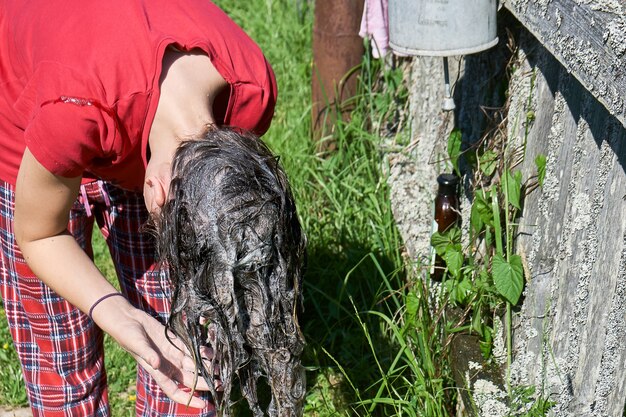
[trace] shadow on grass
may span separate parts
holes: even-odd
[[[309,263],[304,284],[304,310],[300,320],[308,345],[302,361],[308,369],[307,377],[309,390],[316,384],[320,390],[318,377],[323,379],[320,395],[333,404],[326,406],[335,408],[349,407],[361,398],[374,397],[375,382],[381,379],[381,374],[375,360],[386,362],[392,359],[394,347],[385,333],[380,318],[368,313],[374,311],[390,317],[396,314],[401,307],[391,292],[403,285],[405,276],[397,270],[393,260],[383,255],[372,253],[371,249],[358,243],[350,243],[336,249],[311,245],[309,251]],[[386,369],[388,364],[382,363],[381,367]]]

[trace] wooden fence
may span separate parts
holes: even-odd
[[[536,38],[528,36],[520,46],[527,57],[517,82],[526,86],[523,77],[536,76],[533,88],[519,88],[521,102],[511,108],[511,112],[533,111],[536,116],[528,135],[526,156],[523,170],[530,173],[536,154],[547,155],[547,172],[544,188],[527,198],[520,228],[519,250],[525,257],[530,274],[524,304],[517,317],[515,374],[551,392],[557,401],[556,414],[566,416],[622,416],[626,397],[626,160],[626,18],[624,2],[559,0],[550,2],[509,1],[506,6]],[[525,97],[531,97],[531,109],[524,108]]]
[[[416,257],[425,257],[430,231],[428,220],[439,166],[436,161],[445,153],[445,135],[454,125],[462,130],[466,142],[478,140],[488,122],[482,109],[506,104],[496,90],[505,80],[508,84],[508,132],[510,138],[526,145],[526,154],[521,169],[525,178],[535,172],[534,158],[541,153],[547,157],[547,168],[544,186],[526,197],[516,248],[524,257],[527,282],[522,307],[515,313],[513,383],[534,385],[556,402],[553,412],[557,416],[623,416],[626,396],[626,4],[621,0],[507,0],[499,14],[500,45],[491,51],[451,60],[452,77],[458,77],[454,91],[457,108],[453,118],[440,111],[443,90],[438,81],[442,79],[441,60],[432,58],[414,58],[411,65],[412,96],[411,100],[412,132],[410,154],[393,155],[391,168],[394,211],[410,252]],[[508,79],[505,68],[513,57],[518,67]],[[413,199],[414,204],[407,210],[406,199]]]

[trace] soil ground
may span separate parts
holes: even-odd
[[[0,417],[32,417],[32,414],[29,408],[7,409],[0,408]]]

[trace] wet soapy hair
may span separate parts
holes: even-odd
[[[258,378],[264,378],[271,391],[271,400],[266,412],[270,417],[300,416],[305,392],[304,370],[299,360],[305,343],[296,318],[301,302],[302,273],[305,261],[306,241],[299,222],[294,201],[286,176],[277,159],[260,139],[250,134],[230,129],[209,129],[203,137],[185,142],[177,150],[173,163],[169,198],[156,222],[161,260],[169,269],[173,291],[171,316],[167,325],[187,344],[198,365],[199,371],[211,388],[219,415],[231,416],[233,386],[237,382],[255,417],[265,416],[257,395]],[[214,349],[213,359],[201,358],[203,345]],[[217,368],[224,391],[216,392],[213,387]]]

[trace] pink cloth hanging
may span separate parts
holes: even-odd
[[[365,0],[363,13],[359,35],[364,38],[368,38],[372,40],[372,54],[374,58],[380,58],[385,56],[389,49],[388,12],[388,0]]]

